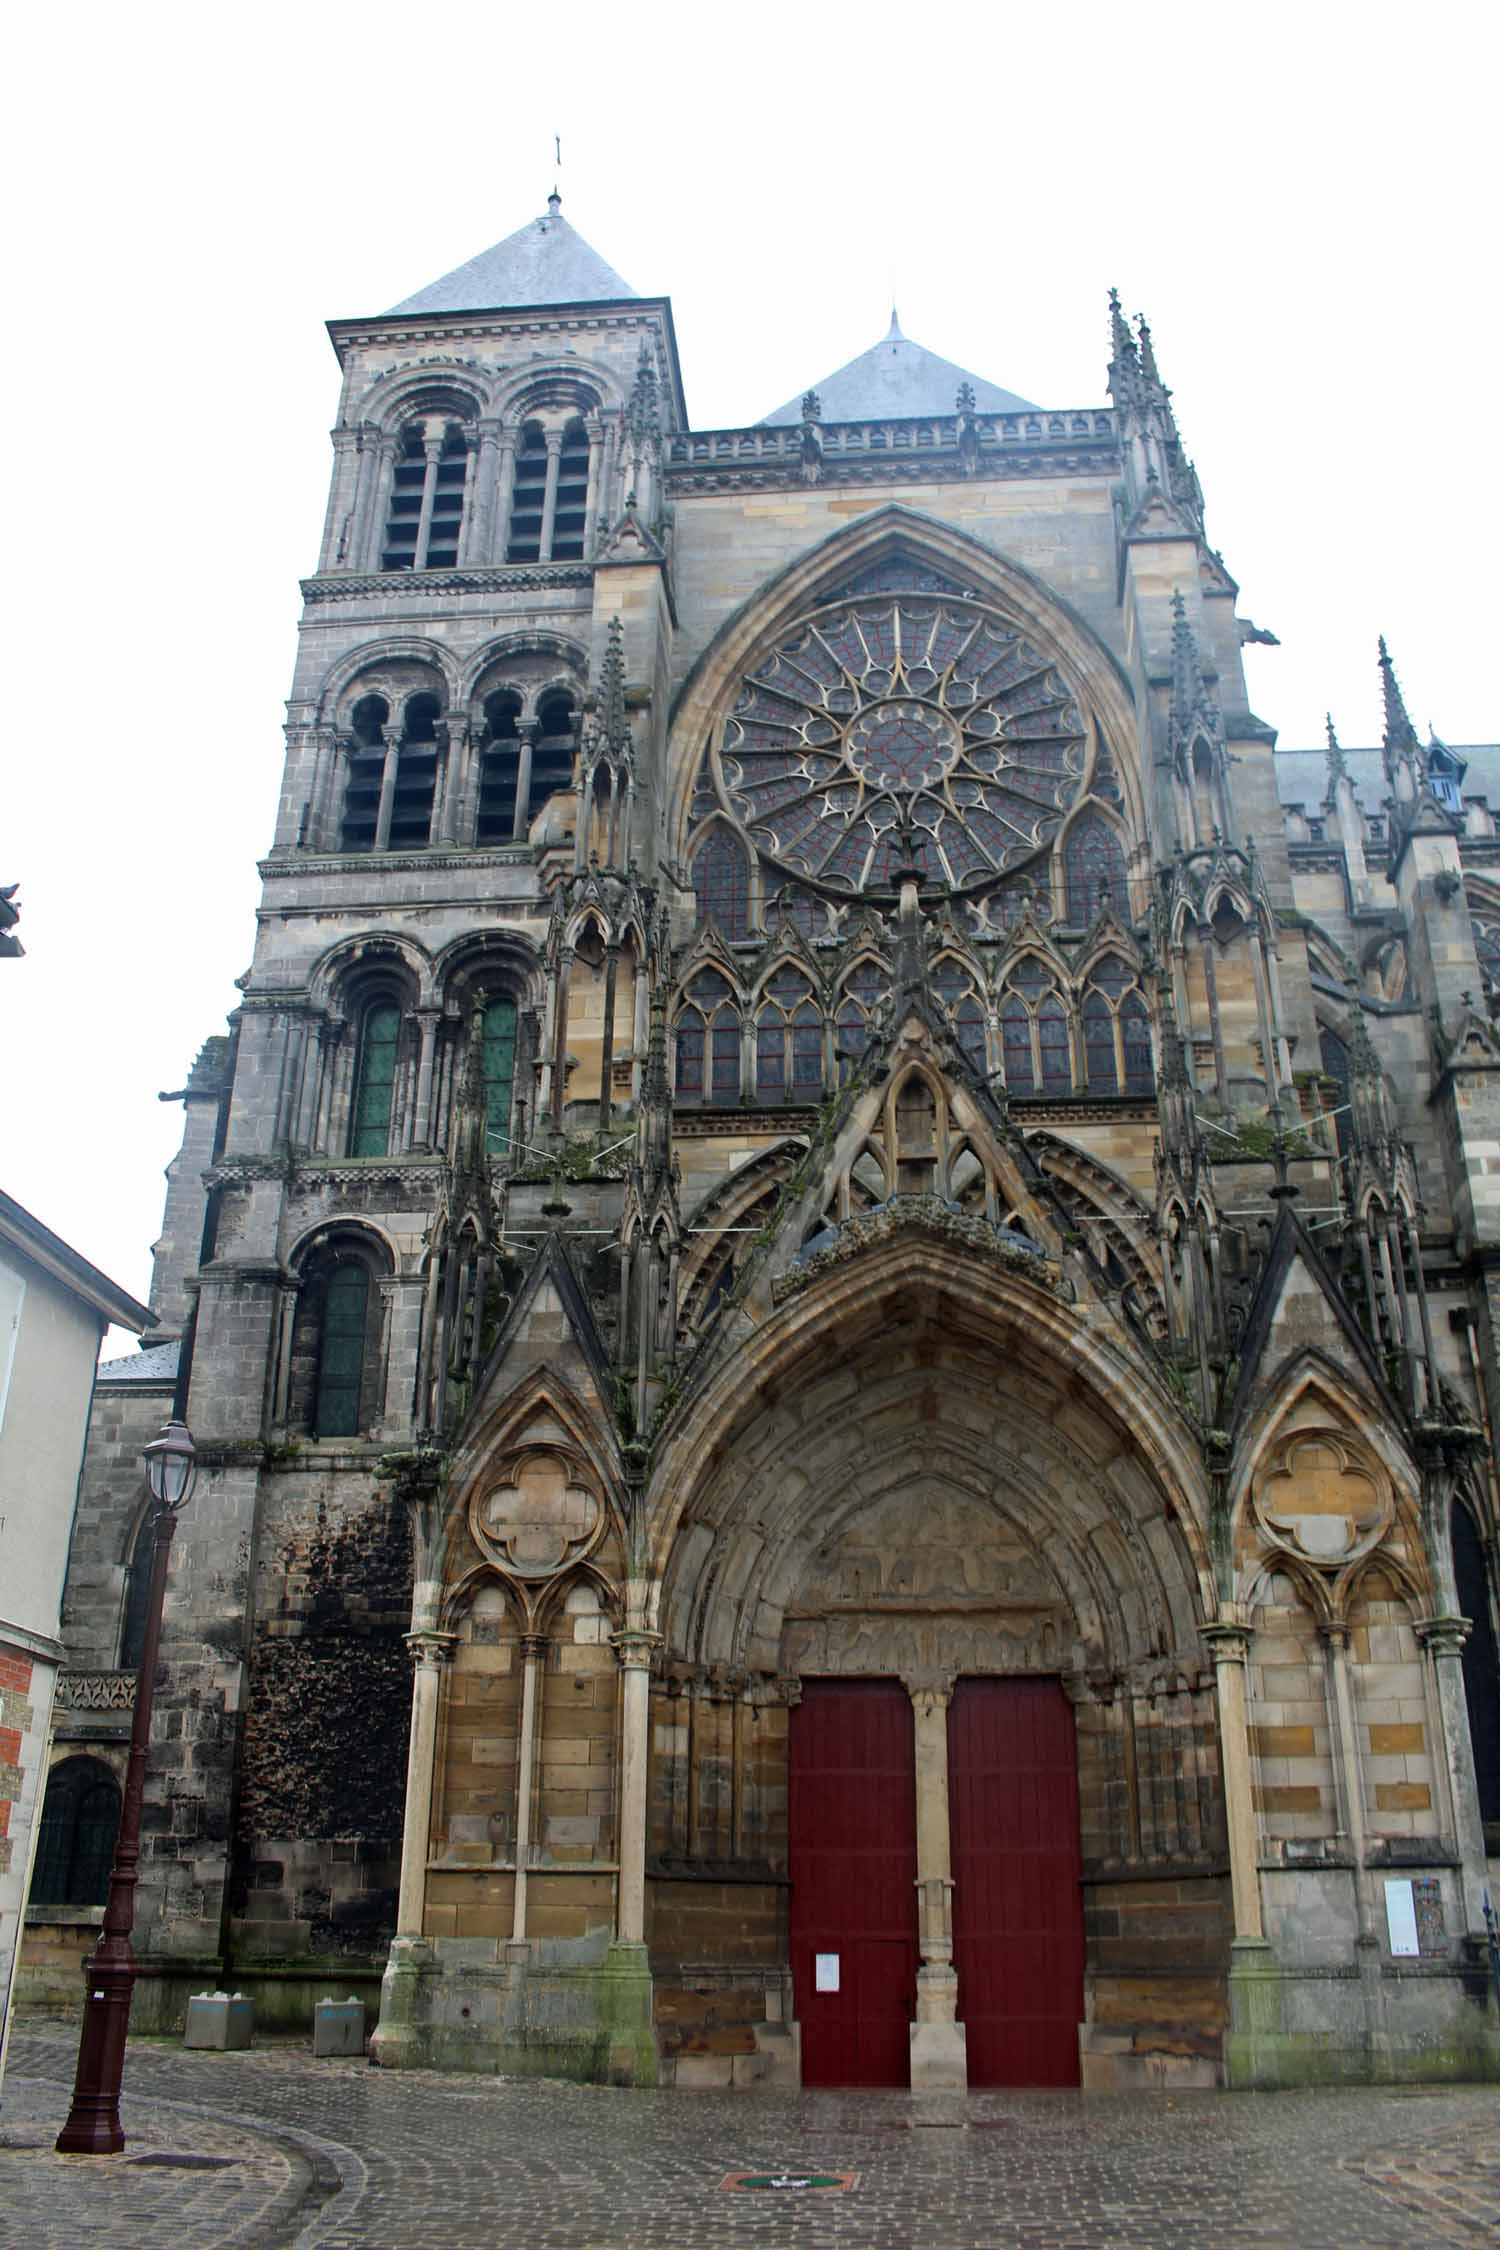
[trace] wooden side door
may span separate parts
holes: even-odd
[[[1055,1679],[961,1679],[949,1711],[949,1774],[954,1883],[953,1916],[959,2016],[965,2025],[970,2086],[1076,2085],[1079,2081],[1078,2030],[1083,2008],[1083,1937],[1076,1744],[1072,1710]]]
[[[911,1698],[895,1681],[806,1681],[791,1720],[789,1773],[790,1935],[796,2010],[801,2029],[803,2084],[810,2086],[906,2086],[909,2082],[909,2025],[914,2012],[917,1966],[914,1740]]]

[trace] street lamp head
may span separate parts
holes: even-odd
[[[196,1476],[195,1448],[186,1424],[174,1417],[165,1424],[159,1436],[143,1450],[149,1488],[154,1501],[175,1513],[185,1506],[191,1496]]]

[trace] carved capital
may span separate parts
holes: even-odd
[[[638,1628],[626,1628],[612,1635],[611,1642],[622,1670],[650,1670],[654,1651],[659,1647],[662,1637],[658,1632]]]
[[[524,1660],[544,1662],[551,1644],[549,1635],[536,1632],[525,1632],[519,1636],[519,1645]]]
[[[924,1671],[902,1674],[902,1680],[912,1701],[917,1719],[930,1718],[948,1708],[954,1691],[955,1681],[953,1673]]]
[[[438,1671],[449,1658],[456,1639],[453,1633],[427,1629],[410,1632],[403,1637],[414,1666],[419,1670],[425,1668]]]
[[[1230,1662],[1244,1664],[1248,1659],[1253,1632],[1247,1623],[1234,1620],[1222,1620],[1199,1628],[1200,1636],[1208,1645],[1211,1655],[1216,1663]]]
[[[1420,1644],[1435,1656],[1461,1658],[1464,1646],[1473,1629],[1473,1621],[1461,1615],[1422,1617],[1413,1621],[1413,1629]]]

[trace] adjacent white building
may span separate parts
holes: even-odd
[[[150,1322],[148,1311],[8,1196],[0,1192],[0,2078],[9,2034],[11,1988],[45,1785],[56,1682],[62,1658],[60,1616],[79,1474],[100,1343],[111,1322],[138,1333]]]

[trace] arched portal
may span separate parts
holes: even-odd
[[[850,2054],[881,2049],[885,2083],[910,2065],[913,2083],[1074,2083],[1106,2045],[1189,2055],[1211,2080],[1222,2008],[1229,1907],[1212,1678],[1198,1635],[1210,1614],[1202,1500],[1169,1407],[1154,1411],[1137,1375],[1127,1414],[1124,1363],[1061,1293],[936,1244],[900,1235],[801,1288],[797,1272],[720,1392],[708,1384],[676,1450],[664,1449],[658,1554],[661,1655],[653,1782],[653,1953],[661,1989],[703,1952],[705,1884],[736,1901],[722,1968],[775,1970],[808,2078],[848,2075]],[[817,2020],[845,2003],[844,2045],[819,2039]],[[890,1896],[889,1930],[865,1926],[881,1885]],[[880,1957],[888,1990],[849,1993]],[[912,2018],[907,2040],[889,2037],[898,1997]]]

